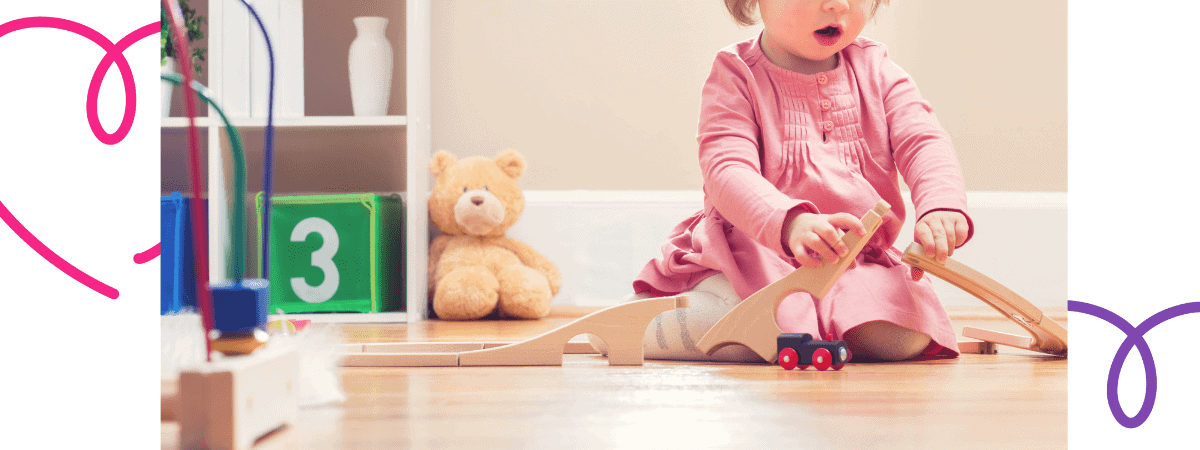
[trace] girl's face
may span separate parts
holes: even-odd
[[[810,74],[834,69],[837,63],[835,55],[858,37],[865,25],[873,0],[758,0],[760,16],[764,25],[762,44],[763,50],[771,61],[790,70]]]

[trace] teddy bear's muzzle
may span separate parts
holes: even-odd
[[[480,189],[465,192],[460,196],[455,205],[455,218],[457,223],[467,234],[476,236],[485,235],[503,222],[505,215],[504,204],[494,195],[488,191]]]

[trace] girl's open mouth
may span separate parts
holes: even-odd
[[[823,46],[830,46],[836,44],[843,33],[839,27],[830,25],[814,32],[814,36],[818,43]]]

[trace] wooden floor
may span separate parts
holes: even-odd
[[[1066,447],[1067,360],[1004,347],[998,355],[964,355],[959,359],[849,364],[841,371],[786,371],[778,366],[648,361],[641,367],[612,367],[599,355],[565,355],[562,367],[342,368],[342,383],[348,399],[341,404],[301,409],[299,424],[263,438],[255,449],[373,449],[428,448],[479,449],[540,448],[604,449],[623,448],[693,449],[702,448],[798,448],[1033,449]],[[425,322],[411,326],[367,324],[340,325],[351,342],[448,341],[517,341],[553,329],[586,312],[577,308],[557,308],[550,318],[537,321]],[[1024,331],[987,307],[950,312],[957,330],[967,326],[1017,333]],[[168,422],[162,426],[162,448],[178,448],[178,426]],[[1045,313],[1066,326],[1066,309]]]

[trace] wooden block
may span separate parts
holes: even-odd
[[[775,320],[775,313],[780,303],[786,296],[800,292],[806,292],[819,299],[825,295],[882,224],[882,218],[890,209],[890,205],[882,200],[860,220],[868,232],[862,236],[848,232],[841,238],[849,249],[849,253],[835,262],[815,269],[800,268],[753,294],[737,305],[719,321],[701,338],[696,347],[709,355],[728,345],[739,344],[746,346],[768,362],[773,363],[778,357],[777,338],[782,332]]]
[[[582,334],[593,334],[603,340],[609,349],[609,365],[642,365],[644,361],[642,339],[651,320],[660,313],[673,309],[687,307],[686,295],[646,299],[612,306],[595,312],[531,339],[498,347],[459,353],[459,365],[464,366],[502,366],[561,365],[565,344],[573,337]]]
[[[296,421],[298,409],[297,398],[299,358],[295,350],[289,346],[262,349],[247,356],[230,357],[180,373],[180,391],[177,414],[181,429],[181,446],[184,450],[201,449],[224,450],[249,449],[259,437]]]
[[[945,264],[941,264],[925,254],[922,244],[912,243],[902,258],[904,262],[942,279],[977,297],[1030,332],[1034,337],[1026,338],[1008,334],[976,330],[999,340],[993,342],[1039,352],[1062,356],[1067,356],[1067,331],[1057,322],[1043,314],[1041,310],[1003,285],[955,260],[948,258]],[[978,339],[983,339],[975,336],[967,336]]]
[[[998,352],[994,343],[982,341],[959,341],[957,345],[959,353],[964,354],[997,354]]]
[[[161,379],[160,399],[161,409],[161,422],[176,421],[176,412],[179,408],[179,381],[176,377],[175,379]]]
[[[180,389],[178,395],[178,399],[175,403],[176,408],[174,418],[180,423],[180,448],[185,450],[202,449],[208,447],[208,431],[210,427],[207,404],[209,400],[206,374],[199,372],[182,372],[179,379]]]
[[[351,344],[340,344],[339,347],[342,353],[360,353],[364,351],[365,345],[361,343],[355,343]]]
[[[459,365],[459,353],[449,353],[445,352],[435,353],[397,353],[366,352],[354,354],[346,354],[341,361],[341,366],[346,367],[454,367]]]

